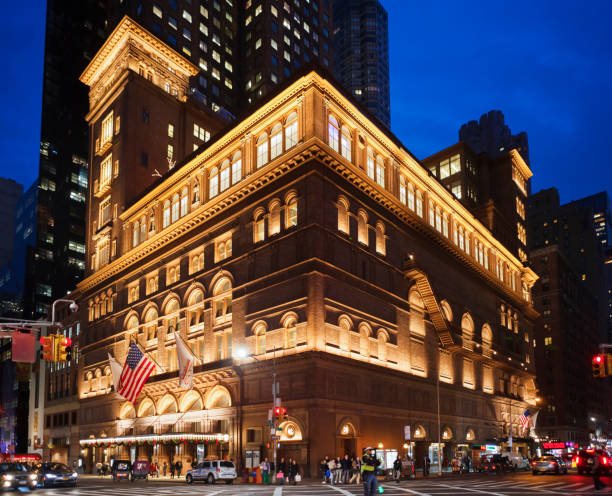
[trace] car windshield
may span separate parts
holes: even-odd
[[[129,462],[125,461],[115,461],[113,468],[114,468],[117,470],[129,470]]]
[[[233,468],[234,466],[233,462],[225,461],[221,461],[220,464],[221,467],[228,467]]]
[[[55,471],[68,470],[68,468],[65,464],[61,463],[49,463],[51,464],[46,464],[44,467],[45,470]]]
[[[7,472],[22,471],[26,471],[26,468],[20,464],[16,463],[1,463],[0,466],[0,472]]]
[[[541,457],[536,459],[536,460],[541,461],[547,461],[554,460],[554,457],[552,456],[543,456]]]

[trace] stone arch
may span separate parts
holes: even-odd
[[[132,419],[136,417],[136,412],[134,406],[131,402],[126,402],[120,407],[119,418],[122,420],[128,419]]]
[[[390,336],[388,332],[388,331],[383,328],[379,328],[377,332],[377,339],[382,341],[386,343],[390,341]]]
[[[423,299],[420,293],[417,288],[414,286],[410,288],[408,298],[409,303],[412,308],[413,304],[415,306],[422,310],[425,308]]]
[[[441,439],[447,441],[449,441],[453,439],[454,434],[452,428],[448,426],[443,426],[441,434]]]
[[[168,308],[175,300],[177,303],[180,310],[181,304],[181,299],[179,295],[175,292],[171,290],[166,296],[163,301],[161,306],[162,310],[162,312],[165,316],[168,312]],[[174,313],[178,310],[174,310],[170,313]]]
[[[470,314],[466,312],[463,315],[461,319],[461,331],[462,337],[464,341],[463,345],[465,346],[471,342],[473,338],[474,328],[474,323],[472,318]]]
[[[361,322],[358,327],[360,335],[364,337],[371,337],[373,333],[372,334],[372,329],[370,325],[366,322]]]
[[[474,429],[470,427],[469,426],[466,430],[465,435],[465,440],[468,441],[474,441],[476,438],[476,434]]]
[[[153,401],[150,397],[146,397],[138,404],[137,411],[137,416],[140,417],[156,416],[156,410],[155,405]]]
[[[216,385],[208,391],[205,397],[204,403],[206,410],[217,408],[223,408],[232,406],[232,400],[231,395],[228,389],[224,386],[220,385]]]
[[[359,437],[359,430],[358,428],[359,424],[356,419],[350,416],[347,416],[342,418],[337,427],[337,436],[354,437]]]
[[[191,389],[183,394],[179,401],[179,408],[180,412],[183,412],[199,410],[203,410],[204,403],[201,394],[197,390]]]
[[[188,288],[185,292],[183,299],[183,306],[189,306],[195,304],[190,300],[194,299],[192,297],[196,292],[201,291],[203,300],[205,298],[206,292],[205,288],[203,284],[199,282],[193,282]]]
[[[279,424],[280,430],[281,428],[280,441],[303,441],[302,427],[293,419],[289,419]]]
[[[135,310],[130,310],[126,315],[124,319],[123,328],[127,330],[133,329],[138,327],[139,323],[139,319],[138,314]],[[134,324],[134,318],[136,322],[136,326],[134,328],[133,322]]]
[[[453,313],[450,305],[447,300],[442,300],[440,304],[441,309],[445,319],[449,322],[453,322]]]
[[[212,279],[209,285],[209,289],[208,294],[214,294],[214,291],[218,283],[223,279],[228,279],[232,288],[233,288],[235,283],[234,278],[230,272],[226,270],[221,270],[215,274],[215,275]]]
[[[353,322],[351,318],[347,315],[343,314],[339,316],[338,321],[338,326],[343,329],[349,331],[353,330]]]
[[[370,325],[365,322],[361,322],[358,327],[359,332],[360,336],[359,340],[360,342],[360,354],[364,356],[369,358],[369,350],[370,344],[369,339],[372,335],[372,330]]]
[[[414,439],[420,440],[422,439],[426,439],[427,435],[427,431],[423,425],[421,424],[417,424],[414,429]]]
[[[296,312],[292,311],[289,311],[284,314],[280,319],[280,323],[283,328],[287,328],[293,321],[296,325],[298,321],[298,316]]]
[[[158,415],[169,413],[178,413],[178,403],[174,395],[170,394],[171,393],[166,393],[157,403],[157,408]]]
[[[493,340],[493,333],[489,324],[485,323],[482,327],[481,332],[482,346],[486,348],[490,348],[492,346]]]

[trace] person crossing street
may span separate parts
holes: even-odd
[[[372,455],[372,447],[365,447],[361,462],[361,466],[364,488],[364,496],[376,496],[378,489],[378,484],[376,476],[376,469],[380,462]]]

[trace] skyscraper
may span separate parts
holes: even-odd
[[[344,88],[372,114],[389,128],[390,124],[389,48],[388,43],[388,17],[386,11],[378,0],[337,0],[333,2],[334,46],[334,69],[336,76]]]

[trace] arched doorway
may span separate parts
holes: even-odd
[[[354,421],[345,418],[340,422],[337,433],[336,449],[336,453],[342,456],[346,454],[350,457],[358,455],[357,450],[357,432]]]

